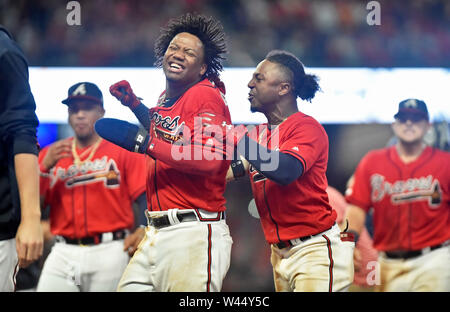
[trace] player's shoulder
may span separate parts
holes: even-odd
[[[288,117],[289,118],[285,121],[286,125],[286,128],[292,129],[296,129],[298,131],[305,131],[305,129],[315,130],[321,132],[321,133],[326,135],[326,132],[323,126],[313,117],[302,112],[298,112],[294,114]]]
[[[450,166],[450,152],[434,147],[427,147],[430,149],[430,153],[432,158],[433,163],[438,163],[442,166]]]
[[[395,146],[389,146],[391,147],[386,147],[377,149],[369,150],[363,157],[361,162],[365,162],[380,161],[381,159],[385,160],[389,158],[391,154],[391,153],[396,152],[392,149],[395,149]]]
[[[207,79],[204,79],[193,86],[188,90],[186,91],[186,95],[189,97],[193,97],[197,99],[197,100],[209,102],[210,101],[218,101],[223,102],[223,99],[219,89],[212,82]]]

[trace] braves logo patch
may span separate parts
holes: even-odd
[[[427,200],[430,207],[435,207],[440,205],[442,200],[442,193],[439,181],[431,175],[426,176],[428,177],[411,178],[404,181],[402,180],[396,181],[392,183],[385,181],[385,177],[379,174],[375,174],[370,177],[372,192],[371,196],[373,202],[381,201],[386,196],[391,196],[391,202],[394,204],[400,204],[415,201],[420,201]]]

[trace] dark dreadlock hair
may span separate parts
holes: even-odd
[[[175,19],[171,19],[166,27],[161,29],[161,33],[156,41],[154,50],[156,58],[155,66],[161,67],[164,55],[171,41],[178,33],[186,32],[198,37],[203,44],[204,48],[204,56],[207,69],[203,77],[215,82],[219,82],[219,74],[223,69],[222,63],[225,59],[226,50],[225,35],[221,23],[212,17],[208,17],[201,15],[188,13]]]
[[[314,98],[315,94],[320,88],[318,82],[319,78],[315,75],[307,74],[305,72],[303,63],[299,60],[296,56],[289,52],[281,50],[273,50],[268,53],[265,59],[271,62],[276,63],[281,65],[292,73],[293,79],[293,91],[296,96],[304,100],[310,101]]]

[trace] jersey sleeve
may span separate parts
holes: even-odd
[[[198,102],[198,109],[192,114],[194,129],[194,131],[191,135],[191,142],[195,145],[201,145],[205,151],[212,153],[219,153],[225,156],[227,147],[225,143],[227,130],[226,126],[231,124],[231,118],[227,107],[223,99],[216,90],[205,87],[201,88],[206,90],[204,97]]]
[[[356,169],[353,177],[353,181],[348,185],[345,198],[349,204],[357,206],[361,208],[367,212],[372,206],[371,199],[371,192],[369,172],[370,164],[370,154],[368,154],[362,158]]]
[[[133,202],[146,190],[146,182],[147,172],[146,155],[137,153],[134,153],[123,150],[124,153],[123,158],[125,162],[125,185],[127,185],[129,195]]]
[[[328,147],[328,139],[324,132],[319,125],[311,122],[305,122],[300,126],[292,127],[292,129],[280,145],[280,152],[291,155],[296,158],[302,163],[305,173],[312,167],[317,160],[325,151]]]

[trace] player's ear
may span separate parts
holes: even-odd
[[[279,92],[278,92],[280,96],[283,96],[291,92],[292,88],[290,83],[288,82],[281,82],[279,88]]]
[[[207,65],[206,64],[202,64],[201,67],[200,72],[200,76],[202,76],[206,73],[207,69]]]

